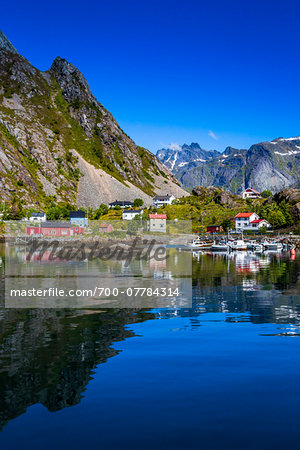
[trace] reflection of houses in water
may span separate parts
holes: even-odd
[[[170,271],[158,270],[154,270],[153,276],[154,280],[162,279],[171,280],[173,279],[172,272]]]
[[[164,279],[169,280],[173,279],[173,278],[171,270],[166,270],[167,268],[167,252],[166,248],[163,248],[160,253],[158,259],[155,255],[155,251],[152,252],[150,256],[149,263],[149,268],[152,273],[153,271],[153,277],[155,280]]]
[[[219,260],[221,259],[230,261],[230,260],[234,262],[237,272],[242,273],[254,273],[252,274],[258,273],[261,269],[265,268],[269,265],[271,260],[269,254],[265,254],[261,255],[251,252],[242,252],[244,251],[236,252],[215,252],[194,251],[192,254],[194,259],[200,261],[203,256],[212,258],[214,260]]]
[[[37,251],[31,254],[31,253],[27,251],[26,254],[26,261],[35,262],[44,262],[49,263],[62,262],[66,262],[68,261],[63,259],[58,256],[54,257],[52,251],[48,251],[40,252],[42,251]]]
[[[242,282],[242,286],[244,291],[255,291],[259,289],[259,286],[257,284],[255,279],[243,279]]]
[[[235,262],[237,272],[244,273],[258,273],[261,268],[260,259],[259,257],[255,255],[242,252],[237,252],[233,257],[233,258]]]
[[[163,259],[158,260],[153,257],[150,259],[149,260],[149,269],[155,271],[161,271],[165,270],[167,266],[167,261],[165,256]]]

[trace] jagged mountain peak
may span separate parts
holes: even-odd
[[[162,149],[158,150],[156,154],[159,159],[174,173],[178,170],[187,170],[187,168],[193,167],[210,159],[221,155],[215,150],[205,150],[197,143],[194,142],[189,145],[184,143],[182,146],[177,145],[177,147],[173,146],[166,149]]]
[[[186,144],[186,143],[182,145],[182,149],[187,149],[198,150],[196,149],[200,150],[201,148],[199,144],[197,143],[192,142],[190,145]]]
[[[5,50],[0,51],[0,201],[4,200],[8,204],[13,201],[18,205],[44,205],[52,201],[77,203],[81,207],[97,207],[103,202],[107,203],[117,198],[131,201],[137,198],[142,198],[146,204],[151,204],[151,197],[155,194],[173,193],[177,197],[186,194],[172,173],[166,169],[156,157],[146,149],[138,146],[123,131],[114,118],[92,94],[88,82],[78,68],[63,58],[57,57],[48,71],[43,72],[35,68],[22,55],[8,50],[9,42],[1,36],[1,44]]]
[[[0,30],[0,51],[2,50],[17,54],[18,54],[17,50],[16,49],[13,45],[8,39],[4,33]]]
[[[64,58],[58,57],[53,61],[50,70],[49,68],[49,73],[55,77],[57,81],[59,86],[62,90],[65,98],[68,102],[72,102],[76,100],[85,101],[89,99],[94,101],[88,82],[78,68]]]
[[[190,189],[196,185],[221,187],[229,190],[233,193],[240,193],[244,188],[252,187],[260,191],[267,189],[274,193],[298,183],[300,179],[300,136],[286,138],[280,137],[271,141],[262,142],[252,145],[248,150],[227,147],[222,154],[210,152],[201,149],[196,152],[191,151],[179,156],[162,151],[158,151],[157,156],[168,166],[183,185]]]

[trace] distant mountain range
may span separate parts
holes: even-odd
[[[300,179],[300,136],[289,138],[278,138],[272,141],[253,145],[248,149],[236,149],[228,146],[222,154],[214,150],[205,150],[196,143],[189,145],[185,144],[178,149],[161,149],[157,151],[157,156],[173,173],[180,181],[185,188],[190,189],[196,186],[210,186],[221,187],[237,194],[241,193],[245,188],[250,187],[262,191],[267,189],[274,193],[291,186],[298,187]]]
[[[118,200],[133,200],[141,197],[146,204],[151,204],[153,194],[172,194],[177,197],[186,194],[172,173],[147,149],[137,146],[124,132],[113,117],[93,95],[87,81],[78,69],[63,58],[57,57],[48,71],[42,72],[31,65],[15,48],[2,32],[0,32],[0,203],[39,207],[56,202],[69,202],[84,207],[98,207],[102,202],[106,203]]]

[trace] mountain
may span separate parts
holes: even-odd
[[[213,158],[217,157],[220,153],[215,150],[208,151],[201,148],[198,143],[191,143],[190,145],[184,144],[183,146],[179,146],[175,145],[170,148],[158,150],[156,156],[164,163],[166,167],[173,171],[178,171],[182,168],[189,164],[189,167],[195,167],[201,162],[205,162]]]
[[[203,150],[198,144],[185,145],[178,149],[163,149],[157,151],[157,155],[165,165],[171,169],[174,174],[186,188],[191,189],[195,186],[215,186],[227,189],[233,193],[238,194],[248,186],[261,191],[268,189],[274,193],[297,184],[300,179],[300,136],[292,138],[278,138],[270,142],[264,142],[253,145],[248,149],[235,149],[228,146],[223,153]]]
[[[21,202],[24,206],[43,206],[53,202],[70,202],[82,207],[98,207],[100,203],[123,199],[130,200],[141,198],[150,205],[152,195],[171,193],[178,197],[186,194],[172,173],[147,149],[137,146],[124,132],[113,117],[93,95],[87,81],[78,69],[64,59],[57,57],[48,71],[42,72],[31,65],[13,46],[1,31],[0,36],[0,201],[10,204],[17,204]]]

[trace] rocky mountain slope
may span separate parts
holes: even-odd
[[[146,203],[150,203],[152,194],[161,194],[172,193],[177,197],[185,194],[173,174],[149,151],[136,145],[122,130],[114,118],[93,95],[87,82],[78,69],[64,59],[57,57],[49,70],[44,73],[35,68],[22,56],[16,50],[3,33],[0,33],[0,202],[11,204],[21,202],[25,206],[39,205],[43,206],[52,202],[67,201],[85,207],[90,206],[96,208],[102,202],[107,202],[122,198],[130,200],[141,196]]]
[[[170,170],[179,171],[188,164],[190,168],[191,167],[195,167],[202,162],[206,162],[219,156],[219,152],[215,150],[208,151],[200,147],[198,143],[192,143],[189,145],[185,144],[178,148],[170,148],[158,150],[156,155]]]
[[[172,171],[185,187],[191,189],[195,186],[215,186],[224,188],[238,194],[247,187],[252,187],[260,191],[268,189],[274,193],[299,183],[300,177],[300,136],[292,138],[279,138],[269,142],[264,142],[253,145],[248,149],[235,149],[228,146],[223,153],[212,151],[206,151],[197,144],[185,145],[179,150],[158,150],[157,155],[166,166]]]

